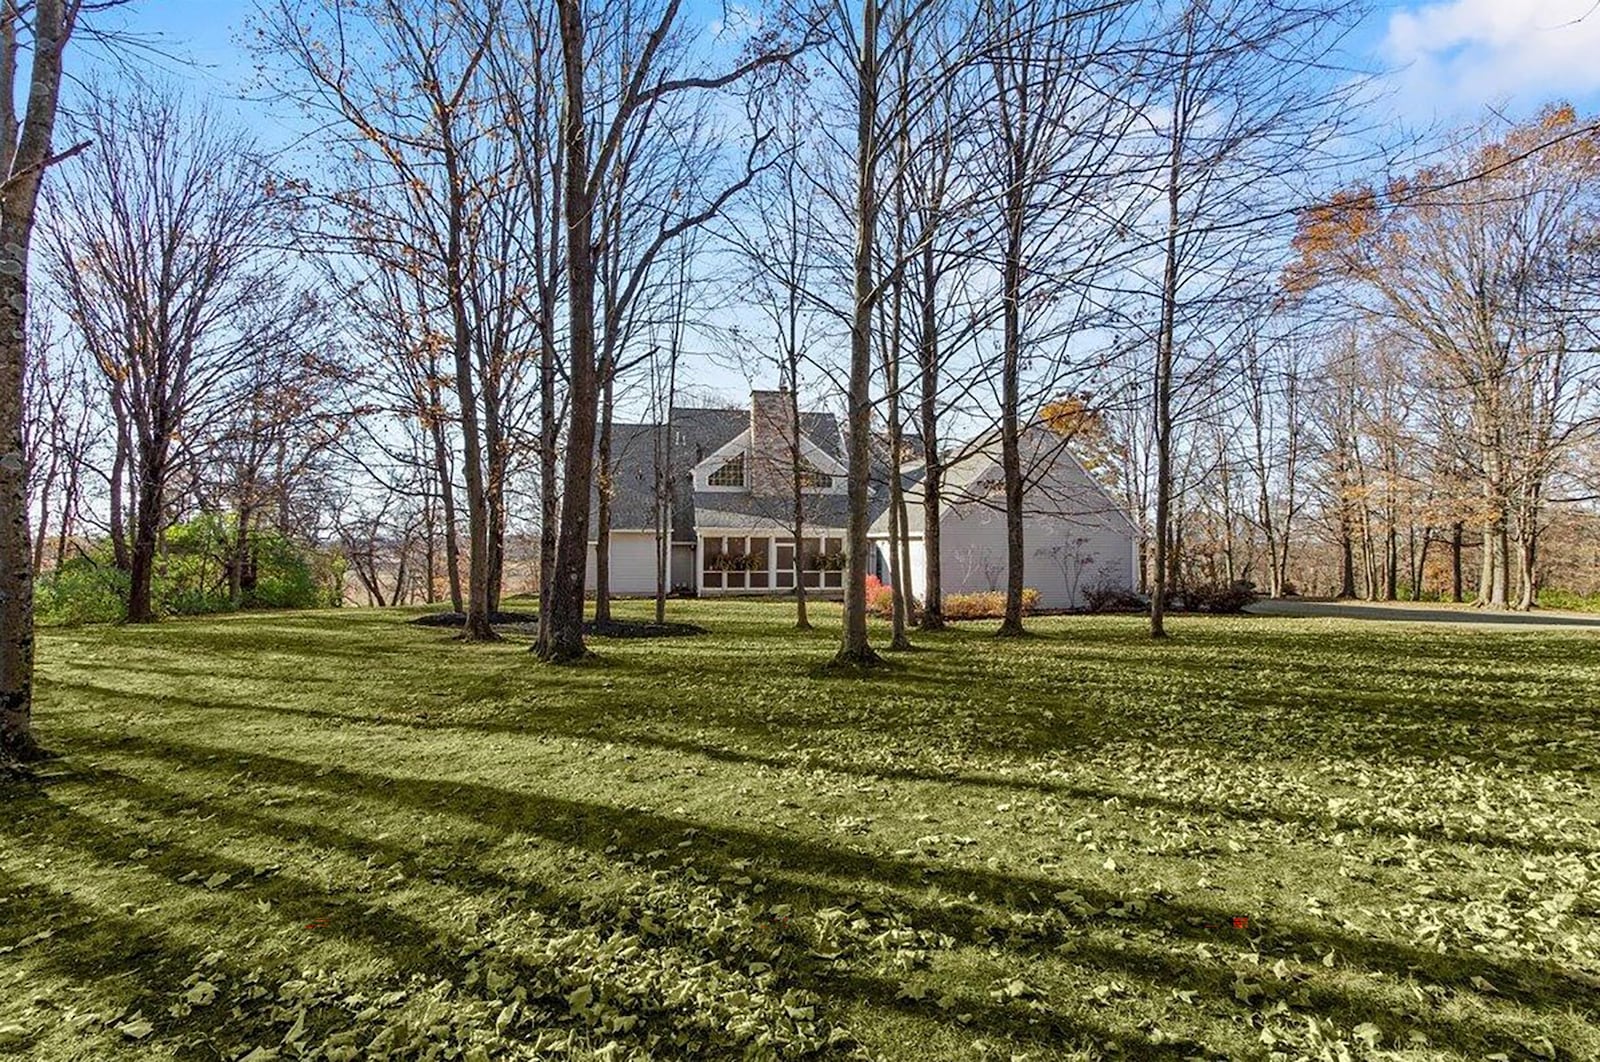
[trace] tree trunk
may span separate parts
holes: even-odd
[[[1008,237],[1004,267],[1003,342],[1001,431],[1001,460],[1004,482],[1007,556],[1007,576],[1004,615],[996,634],[1002,637],[1023,636],[1022,608],[1025,574],[1023,511],[1024,495],[1019,439],[1021,291],[1022,275],[1021,246],[1023,167],[1020,144],[1014,153],[1006,214]]]
[[[680,276],[680,300],[677,307],[679,319],[676,323],[669,357],[666,413],[655,450],[658,463],[656,468],[657,552],[657,585],[655,607],[655,622],[660,625],[665,623],[666,599],[669,588],[673,529],[674,492],[675,488],[673,465],[674,456],[673,421],[680,328],[683,309],[681,298],[682,289]]]
[[[1453,524],[1451,542],[1452,602],[1459,604],[1464,601],[1463,569],[1463,546],[1464,530],[1462,522],[1457,521]]]
[[[938,445],[937,395],[938,391],[938,342],[935,300],[937,293],[937,280],[934,269],[932,244],[928,242],[923,247],[923,289],[920,307],[921,341],[919,347],[920,373],[920,422],[924,458],[923,497],[924,530],[923,535],[925,583],[920,627],[926,631],[940,630],[945,626],[942,608],[940,534],[942,465]]]
[[[34,538],[31,566],[35,578],[41,572],[49,530],[50,497],[53,490],[58,468],[58,460],[56,455],[52,453],[50,463],[40,485],[38,509],[40,522]]]
[[[1341,511],[1340,518],[1340,587],[1337,597],[1342,600],[1353,600],[1357,597],[1355,572],[1354,539],[1347,511]]]
[[[448,449],[442,425],[434,421],[430,426],[434,449],[435,467],[445,544],[445,559],[452,610],[458,613],[464,612],[463,592],[461,583],[459,542],[455,504]]]
[[[498,637],[492,629],[489,610],[489,570],[488,561],[489,519],[483,472],[481,439],[476,411],[476,398],[464,314],[458,325],[458,347],[456,361],[456,385],[461,407],[462,430],[464,441],[464,475],[468,506],[468,574],[465,619],[461,637],[466,640],[494,640]]]
[[[1518,542],[1519,581],[1520,587],[1516,608],[1521,611],[1531,610],[1537,602],[1537,531],[1532,531],[1524,535],[1520,535]]]
[[[565,98],[561,125],[565,148],[564,207],[567,239],[569,386],[569,417],[560,519],[549,597],[547,639],[540,649],[541,658],[554,663],[574,662],[589,655],[583,640],[584,589],[589,527],[589,501],[593,467],[597,405],[594,320],[595,280],[592,216],[595,205],[589,187],[590,154],[587,138],[584,81],[586,74],[584,11],[581,0],[557,0],[562,45]]]
[[[805,522],[801,459],[801,439],[796,315],[791,311],[789,343],[790,408],[789,412],[791,435],[789,441],[791,465],[793,550],[792,557],[796,603],[795,628],[799,630],[811,630],[807,612],[807,596],[804,581],[804,550],[803,546]]]
[[[26,377],[29,255],[39,183],[51,159],[51,146],[62,72],[62,58],[78,7],[64,8],[61,0],[37,0],[32,6],[32,71],[28,78],[25,121],[6,129],[5,164],[0,170],[5,186],[0,198],[0,759],[29,760],[42,754],[31,729],[31,702],[34,656],[33,623],[33,575],[29,552],[28,471],[23,449],[24,381]],[[19,22],[24,18],[22,5],[8,4],[4,19],[8,28],[5,60],[15,76]],[[6,117],[15,120],[10,98],[14,87],[8,83]]]
[[[550,628],[549,607],[555,560],[559,517],[558,467],[556,447],[558,431],[555,406],[555,348],[552,331],[545,326],[542,330],[540,361],[541,394],[540,403],[540,520],[538,606],[539,624],[534,650],[542,657],[546,655],[549,643]]]
[[[498,640],[490,619],[490,558],[491,520],[485,473],[485,458],[474,363],[476,338],[468,310],[465,239],[468,220],[465,215],[463,177],[459,174],[453,139],[445,137],[443,155],[449,190],[449,213],[445,267],[453,333],[452,338],[455,383],[464,447],[464,482],[468,506],[468,573],[465,616],[461,639],[471,641]]]
[[[598,489],[597,494],[595,559],[596,581],[594,590],[595,602],[595,622],[601,625],[612,621],[609,581],[609,552],[612,516],[612,464],[614,389],[614,362],[608,353],[602,363],[603,392],[600,409],[600,423],[598,447]]]
[[[865,580],[868,555],[871,405],[871,333],[874,298],[873,263],[878,211],[876,195],[876,132],[879,68],[878,56],[879,16],[878,0],[864,0],[862,7],[861,45],[857,106],[855,236],[848,400],[848,567],[846,572],[841,645],[834,662],[843,666],[866,667],[881,661],[869,644],[866,603]]]
[[[34,651],[33,616],[33,571],[29,551],[27,468],[23,453],[24,382],[26,358],[27,259],[33,218],[31,195],[26,205],[8,194],[0,207],[0,769],[6,760],[34,759],[41,752],[32,731],[31,704]]]
[[[135,500],[134,533],[130,556],[130,583],[126,620],[130,623],[138,624],[154,622],[156,618],[153,597],[153,571],[164,501],[162,488],[166,473],[164,455],[151,452],[142,454],[138,464],[138,487]]]
[[[1171,581],[1168,540],[1172,487],[1172,441],[1171,384],[1175,338],[1178,279],[1179,181],[1179,143],[1175,121],[1168,184],[1168,222],[1163,280],[1162,315],[1157,347],[1155,382],[1155,438],[1157,454],[1153,571],[1154,579],[1151,590],[1150,633],[1153,638],[1166,638],[1165,613]]]
[[[1391,602],[1396,601],[1398,597],[1399,550],[1398,541],[1398,531],[1391,511],[1387,524],[1385,540],[1384,569],[1384,599]]]
[[[254,518],[249,507],[241,507],[236,516],[235,541],[233,545],[229,576],[229,594],[231,607],[236,610],[242,607],[246,582],[246,568],[248,564],[251,549],[250,534],[250,521]]]
[[[1411,600],[1416,601],[1421,601],[1425,590],[1427,558],[1433,541],[1432,527],[1424,527],[1422,535],[1420,550],[1413,546],[1416,553],[1416,557],[1413,567]],[[1413,544],[1415,541],[1415,536],[1413,531]]]
[[[429,606],[437,602],[437,532],[434,498],[424,497],[424,551],[425,581],[424,600]]]
[[[900,569],[903,574],[903,582],[900,589],[908,625],[916,622],[916,600],[912,587],[910,541],[908,509],[904,491],[897,490],[898,497],[894,504],[898,513],[900,560]],[[897,459],[896,477],[900,477],[899,463]]]

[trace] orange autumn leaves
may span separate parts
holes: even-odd
[[[1475,214],[1493,204],[1540,194],[1545,188],[1600,179],[1600,120],[1582,119],[1570,103],[1549,104],[1531,121],[1508,129],[1503,136],[1465,145],[1443,161],[1388,180],[1381,191],[1369,182],[1356,183],[1303,212],[1291,245],[1295,258],[1282,274],[1282,284],[1291,295],[1303,295],[1322,284],[1340,281],[1368,281],[1405,251],[1409,231],[1416,227],[1471,223]]]

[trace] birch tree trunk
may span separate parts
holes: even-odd
[[[6,3],[0,13],[0,77],[6,88],[0,95],[0,299],[0,760],[32,760],[43,754],[32,731],[32,685],[34,660],[33,593],[26,463],[23,456],[23,383],[26,375],[29,255],[41,178],[52,161],[52,143],[66,48],[77,10],[58,0],[37,0],[32,8],[31,63],[24,114],[16,115],[13,90],[18,81],[19,29],[25,18],[18,4]]]

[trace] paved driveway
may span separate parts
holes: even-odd
[[[1393,603],[1286,600],[1260,600],[1246,610],[1257,615],[1296,617],[1321,617],[1379,621],[1419,622],[1508,627],[1570,627],[1600,629],[1600,614],[1537,610],[1528,613],[1486,610],[1465,606],[1399,602]]]

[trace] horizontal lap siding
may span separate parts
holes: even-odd
[[[654,594],[656,590],[656,538],[652,532],[612,532],[610,539],[610,591],[615,595]],[[586,587],[592,593],[596,585],[595,561],[596,547],[591,544],[586,571]]]
[[[1027,491],[1027,514],[1024,520],[1024,585],[1040,591],[1042,608],[1082,608],[1085,590],[1102,582],[1130,590],[1134,586],[1133,535],[1124,518],[1110,508],[1110,503],[1070,460],[1061,459]],[[1003,507],[966,503],[948,508],[941,524],[941,574],[944,593],[956,593],[1004,590],[1007,578],[1006,522]]]

